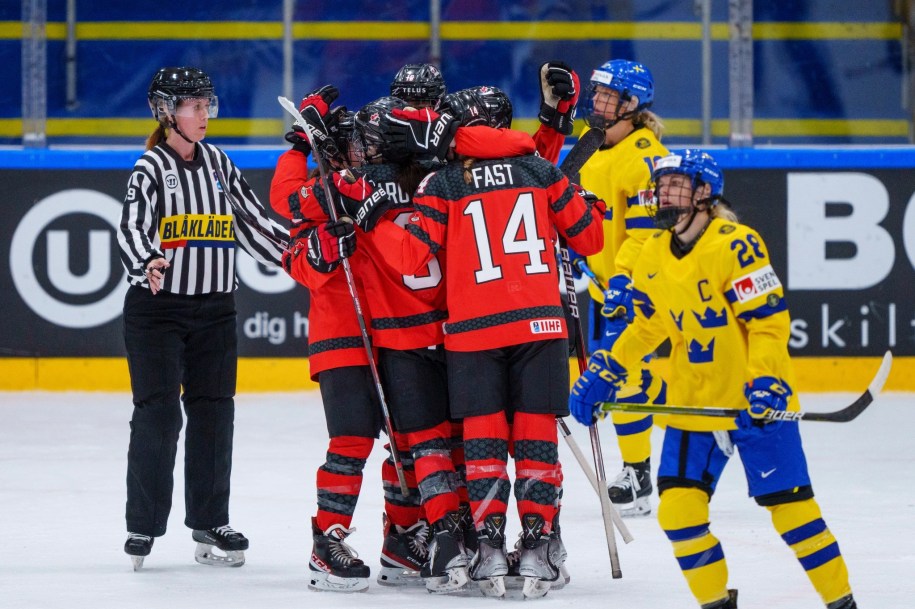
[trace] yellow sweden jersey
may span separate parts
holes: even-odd
[[[587,263],[600,280],[602,285],[607,285],[608,278],[619,272],[631,273],[642,245],[654,231],[655,227],[644,206],[640,204],[640,193],[646,192],[649,186],[651,171],[655,160],[668,154],[667,150],[658,140],[650,129],[644,127],[635,130],[611,148],[598,150],[581,169],[581,186],[593,192],[607,203],[607,211],[604,223],[604,248],[600,253],[587,257]],[[595,286],[589,284],[589,292],[596,301],[603,302],[603,296]]]
[[[787,348],[790,321],[781,284],[773,269],[765,244],[759,235],[747,226],[720,219],[713,219],[690,253],[679,260],[670,250],[672,232],[656,231],[643,247],[633,274],[636,320],[613,346],[613,356],[629,370],[638,370],[641,358],[652,351],[668,336],[671,341],[671,367],[668,382],[668,403],[690,406],[710,406],[745,408],[744,383],[759,376],[782,378],[791,388],[795,385]],[[671,415],[669,425],[693,431],[735,428],[733,419]],[[797,396],[791,396],[789,410],[798,410]]]

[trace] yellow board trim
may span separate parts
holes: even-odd
[[[0,358],[0,390],[9,391],[44,390],[53,391],[129,391],[130,387],[126,358],[13,358]],[[793,362],[799,392],[811,392],[864,391],[880,363],[880,358],[872,357],[794,357]],[[314,389],[318,385],[309,379],[308,358],[239,358],[238,392],[288,391]],[[915,357],[896,357],[885,388],[889,391],[915,392]],[[651,366],[663,375],[667,366],[667,359],[658,359]],[[569,362],[572,381],[578,377],[577,360],[573,357]]]
[[[810,136],[833,137],[908,137],[909,124],[906,120],[860,119],[786,119],[757,119],[753,121],[753,134],[757,137],[797,137]],[[79,118],[67,119],[49,118],[46,122],[46,132],[49,137],[129,137],[144,138],[152,132],[156,124],[150,119],[112,118]],[[265,137],[276,136],[279,144],[279,136],[289,128],[285,120],[256,118],[250,119],[218,118],[209,123],[208,135],[212,137]],[[664,118],[666,135],[697,137],[701,135],[702,123],[696,119],[670,119]],[[0,119],[0,137],[22,137],[22,121],[18,119]],[[535,118],[518,118],[513,121],[512,127],[530,133],[535,133],[541,123]],[[712,135],[716,137],[728,137],[731,130],[728,119],[717,119],[712,121]],[[585,125],[583,119],[575,122],[575,134],[580,133]]]
[[[130,391],[130,381],[126,358],[0,358],[0,391]],[[237,392],[294,391],[316,389],[318,385],[309,378],[308,358],[238,358]]]
[[[702,38],[701,24],[694,22],[522,21],[443,21],[440,34],[443,40],[675,40],[698,41]],[[76,37],[81,41],[116,40],[282,40],[284,23],[277,21],[119,21],[87,22],[76,23]],[[902,24],[892,22],[761,22],[753,24],[753,39],[758,40],[899,40],[902,36]],[[293,38],[297,40],[427,40],[430,36],[430,23],[419,21],[327,21],[307,22],[293,22]],[[0,39],[20,39],[27,31],[20,21],[0,21]],[[66,24],[62,22],[48,22],[44,33],[49,40],[65,40]],[[728,24],[724,22],[711,23],[712,40],[725,41],[729,38]]]

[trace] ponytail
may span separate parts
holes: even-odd
[[[167,135],[165,126],[161,123],[159,123],[154,131],[147,137],[145,150],[149,150],[166,140]]]
[[[633,118],[633,124],[637,127],[641,126],[647,128],[652,131],[656,138],[660,140],[664,131],[664,125],[659,116],[648,110],[642,110],[637,116]]]

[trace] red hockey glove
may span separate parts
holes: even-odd
[[[348,171],[342,171],[333,173],[333,185],[341,196],[341,202],[345,212],[363,231],[367,232],[373,229],[384,213],[396,203],[389,196],[385,188],[380,188],[370,179],[363,176],[356,178]]]

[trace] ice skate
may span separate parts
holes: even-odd
[[[850,594],[832,602],[827,605],[827,609],[857,609],[857,605],[855,600],[851,594]],[[735,592],[735,598],[736,596],[736,590]]]
[[[554,550],[551,557],[550,543],[552,538],[550,534],[544,532],[544,518],[538,514],[525,514],[522,518],[522,531],[519,567],[519,575],[525,579],[522,588],[522,594],[525,599],[541,598],[550,590],[552,583],[558,580],[560,576],[559,568],[552,559],[557,555]]]
[[[570,582],[570,575],[564,564],[567,557],[567,552],[561,537],[559,522],[559,513],[557,512],[550,535],[549,550],[550,561],[559,568],[560,575],[549,587],[553,590],[561,589]],[[522,589],[525,581],[520,574],[520,561],[523,533],[519,533],[519,537],[515,544],[515,549],[507,554],[508,572],[505,578],[506,589]]]
[[[725,599],[701,606],[701,609],[737,609],[737,599],[738,591],[735,589],[728,589],[728,597]],[[835,609],[831,607],[827,607],[827,609]],[[840,609],[846,609],[844,606]],[[855,609],[853,607],[847,609]]]
[[[232,567],[241,567],[245,561],[244,551],[249,548],[249,540],[241,533],[235,530],[230,526],[226,525],[206,530],[193,530],[192,537],[198,543],[195,552],[195,559],[198,563],[211,566]],[[216,548],[221,552],[215,552]]]
[[[619,509],[621,516],[628,517],[647,516],[651,514],[651,506],[650,497],[653,491],[651,479],[650,459],[637,463],[625,463],[622,471],[608,487],[608,495],[612,503]]]
[[[134,571],[138,571],[142,568],[145,557],[149,555],[154,541],[152,537],[140,534],[129,532],[128,537],[125,543],[124,550],[131,558]]]
[[[505,528],[505,514],[490,514],[484,521],[484,527],[482,531],[478,531],[478,549],[471,560],[468,570],[469,578],[478,583],[480,590],[486,596],[500,598],[505,596],[505,585],[504,578],[508,571],[504,532]]]
[[[473,520],[469,504],[463,502],[459,508],[461,516],[461,530],[463,537],[463,541],[464,547],[468,554],[468,556],[472,556],[477,550],[477,532]]]
[[[379,584],[389,586],[406,586],[423,585],[423,580],[420,576],[420,571],[428,558],[429,525],[424,519],[407,528],[402,527],[393,523],[383,513],[383,521],[385,536],[380,559],[381,567],[377,580]]]
[[[462,541],[461,520],[461,511],[451,511],[434,524],[432,541],[429,547],[429,560],[422,570],[422,576],[425,582],[426,588],[429,592],[443,594],[457,591],[463,588],[469,580],[467,569],[469,559]]]
[[[343,540],[353,532],[356,528],[348,529],[339,524],[331,525],[324,533],[317,528],[316,521],[313,517],[312,522],[314,546],[309,562],[309,588],[322,591],[332,591],[348,593],[366,591],[369,585],[370,569]]]

